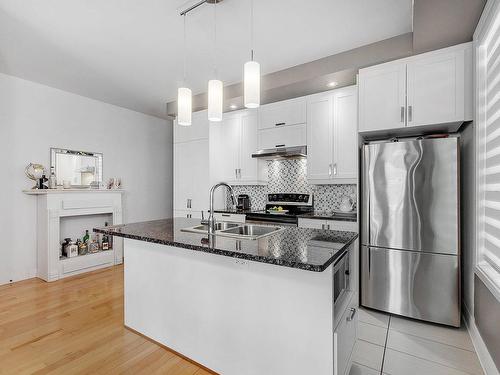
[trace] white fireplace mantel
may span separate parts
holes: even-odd
[[[47,281],[51,281],[89,271],[122,263],[123,259],[123,242],[121,238],[115,237],[113,241],[113,249],[106,251],[69,258],[60,259],[59,253],[61,244],[60,231],[61,218],[87,215],[112,214],[112,225],[122,224],[122,198],[123,190],[101,190],[63,189],[51,190],[46,190],[25,190],[24,193],[36,196],[37,204],[37,277]]]

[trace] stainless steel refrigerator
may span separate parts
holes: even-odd
[[[451,136],[447,138],[409,139],[369,143],[363,146],[362,167],[361,280],[361,304],[367,307],[422,320],[454,326],[460,326],[460,277],[459,188],[459,139]]]

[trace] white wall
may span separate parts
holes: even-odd
[[[56,147],[104,153],[103,166],[104,182],[110,177],[121,177],[124,189],[128,192],[124,195],[124,222],[131,222],[170,217],[172,212],[172,126],[171,122],[10,76],[0,73],[0,158],[2,162],[0,180],[0,284],[32,277],[36,274],[36,215],[35,197],[23,194],[21,190],[29,188],[34,184],[24,174],[24,168],[30,162],[38,162],[48,167],[50,163],[49,147]]]

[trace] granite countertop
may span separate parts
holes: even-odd
[[[321,272],[325,270],[350,248],[350,246],[358,236],[357,233],[338,231],[301,228],[288,226],[273,234],[254,240],[220,236],[211,236],[207,234],[185,232],[180,230],[200,224],[200,219],[178,218],[152,221],[112,226],[94,229],[95,232],[149,242],[161,244],[237,258],[301,269],[316,272]]]
[[[299,218],[320,219],[356,222],[357,220],[357,213],[355,212],[350,213],[346,213],[335,211],[315,211],[304,214],[298,215]]]

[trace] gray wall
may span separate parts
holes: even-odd
[[[413,46],[415,54],[429,51],[446,47],[453,45],[471,41],[475,29],[487,0],[414,0],[414,7],[413,30]]]
[[[462,291],[463,303],[468,311],[474,316],[475,323],[488,350],[496,365],[500,370],[500,304],[481,280],[474,274],[476,251],[476,224],[475,220],[476,214],[475,183],[476,185],[475,128],[474,123],[472,122],[461,128],[461,174],[460,178],[461,184],[461,221],[462,227],[461,234],[462,266]]]
[[[500,370],[500,304],[480,279],[476,275],[474,278],[474,288],[475,292],[474,297],[474,315],[477,326],[482,338],[485,343],[492,358],[498,370]]]

